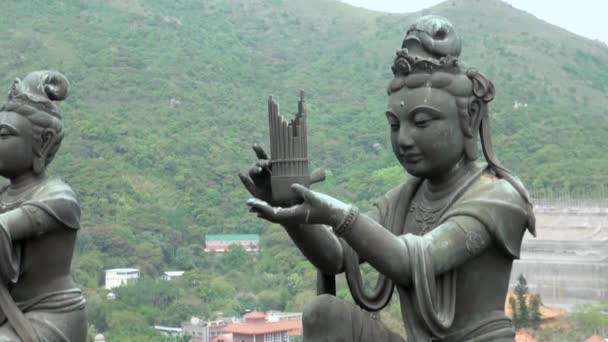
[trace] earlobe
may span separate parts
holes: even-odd
[[[473,161],[477,159],[478,155],[477,141],[476,137],[472,137],[470,138],[466,137],[464,143],[464,151],[466,159],[470,161]]]
[[[46,167],[45,162],[45,156],[35,156],[33,162],[33,169],[34,173],[38,175],[44,172]]]

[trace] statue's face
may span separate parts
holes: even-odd
[[[32,123],[25,117],[13,112],[2,111],[0,114],[0,175],[12,179],[32,170],[34,155],[33,148]]]
[[[461,129],[455,98],[445,91],[428,87],[410,89],[404,88],[390,95],[388,109],[386,114],[391,130],[390,137],[394,153],[407,172],[417,177],[433,179],[441,177],[453,169],[463,156],[465,138]]]

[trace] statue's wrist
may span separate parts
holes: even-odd
[[[351,205],[343,219],[337,225],[333,226],[333,231],[336,236],[342,237],[348,234],[352,228],[353,224],[356,220],[359,214],[359,210],[355,205]]]

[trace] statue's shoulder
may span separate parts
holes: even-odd
[[[35,206],[43,210],[53,217],[61,222],[68,227],[74,229],[79,229],[80,225],[80,206],[75,193],[71,187],[60,179],[55,177],[48,179],[41,183],[36,191],[29,200],[22,205],[30,205]]]
[[[53,198],[60,198],[78,203],[75,192],[73,190],[70,186],[58,177],[53,177],[46,180],[40,184],[37,190],[33,195],[32,200],[41,200]]]
[[[529,220],[526,201],[513,185],[509,181],[499,178],[491,170],[486,168],[481,173],[455,202],[445,214],[442,220],[446,220],[453,216],[468,216],[476,219],[483,224],[496,241],[511,257],[518,258],[521,246],[521,242]]]
[[[512,184],[506,180],[498,177],[491,168],[487,167],[486,166],[479,176],[464,193],[462,197],[463,200],[471,200],[473,199],[483,201],[499,201],[504,203],[508,203],[514,206],[524,209],[526,206],[526,201]]]

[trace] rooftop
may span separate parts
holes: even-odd
[[[271,322],[253,323],[233,323],[227,326],[223,330],[224,332],[251,335],[265,334],[270,333],[288,331],[286,332],[295,331],[301,331],[302,327],[302,321],[298,320],[288,320],[286,321]]]
[[[206,237],[206,241],[259,241],[259,235],[257,234],[207,234]]]
[[[526,330],[522,329],[521,329],[517,331],[515,341],[518,342],[537,342],[537,340],[529,334]]]
[[[106,269],[105,272],[126,273],[135,272],[139,272],[139,269],[135,268],[114,268],[112,269]]]
[[[244,315],[243,318],[246,320],[265,320],[266,318],[266,314],[262,313],[264,312],[253,311]]]

